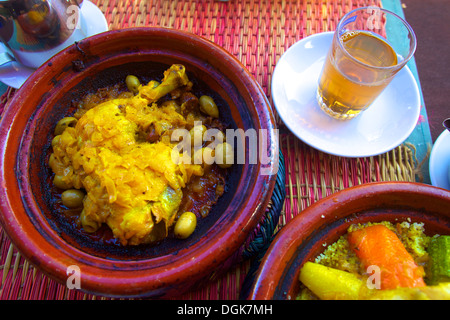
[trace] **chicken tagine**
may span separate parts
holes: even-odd
[[[137,77],[131,75],[124,79],[127,90],[119,90],[117,86],[103,89],[102,94],[96,93],[83,97],[74,115],[61,119],[56,125],[49,162],[53,175],[53,184],[61,193],[62,207],[78,210],[77,223],[85,232],[93,233],[105,226],[111,229],[113,236],[122,245],[134,245],[154,243],[165,238],[172,232],[179,238],[188,238],[194,231],[198,219],[206,216],[218,199],[225,192],[227,168],[231,166],[233,159],[233,148],[225,140],[225,127],[219,118],[219,108],[210,96],[197,97],[192,91],[193,83],[189,80],[184,65],[175,64],[165,71],[162,81],[153,80],[143,85]],[[173,140],[177,129],[187,133],[191,143],[191,150],[178,150],[180,138]],[[210,139],[205,141],[205,130],[214,129],[216,134]]]

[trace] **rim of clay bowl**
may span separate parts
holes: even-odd
[[[408,217],[414,222],[425,222],[425,233],[429,227],[429,232],[442,231],[450,233],[450,191],[424,184],[411,182],[375,182],[356,186],[345,189],[320,200],[310,206],[296,216],[283,227],[274,239],[262,260],[249,293],[249,299],[258,300],[276,300],[295,299],[298,292],[299,282],[298,277],[300,269],[304,262],[314,258],[324,250],[324,244],[330,244],[336,241],[347,229],[353,223],[388,220],[393,221],[408,221]]]
[[[278,152],[274,117],[268,100],[262,89],[251,74],[235,57],[218,45],[206,39],[184,31],[155,27],[141,27],[110,31],[87,38],[57,54],[37,70],[16,93],[5,109],[0,126],[0,177],[2,184],[0,191],[0,221],[7,234],[24,257],[50,277],[62,283],[68,280],[67,267],[75,265],[80,267],[82,291],[109,296],[134,297],[140,296],[165,297],[181,294],[197,281],[210,274],[239,249],[260,220],[269,202],[276,180],[276,163]],[[270,150],[270,162],[244,165],[234,198],[214,225],[196,242],[175,252],[147,260],[129,261],[113,260],[93,256],[72,246],[61,238],[39,211],[39,195],[33,195],[28,169],[36,157],[30,152],[33,141],[32,133],[39,127],[39,114],[49,102],[62,97],[71,88],[65,88],[68,84],[72,86],[87,76],[96,72],[96,66],[106,61],[120,62],[121,56],[113,53],[116,48],[121,48],[121,42],[131,38],[136,39],[136,46],[126,50],[125,56],[143,60],[141,53],[142,45],[138,40],[162,43],[171,37],[177,39],[177,48],[168,51],[181,59],[195,50],[204,50],[203,60],[195,61],[204,70],[216,72],[216,76],[229,77],[229,82],[241,84],[246,92],[238,91],[245,103],[255,106],[247,109],[256,126],[267,129],[267,145]],[[34,94],[42,85],[50,88],[50,84],[55,87],[41,96]],[[73,61],[81,62],[82,71],[79,75],[74,68]],[[152,47],[151,54],[165,54],[162,49]],[[212,58],[221,60],[212,68]],[[261,175],[262,170],[269,170],[272,174]],[[242,208],[234,211],[229,207]],[[100,52],[105,55],[95,55]]]

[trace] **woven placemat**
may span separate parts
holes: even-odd
[[[357,7],[371,5],[381,6],[380,1],[364,0],[330,0],[278,1],[252,0],[242,1],[232,0],[225,2],[210,0],[193,1],[172,0],[168,1],[154,0],[141,1],[119,0],[104,1],[92,0],[105,15],[111,29],[119,29],[134,26],[159,26],[186,30],[216,42],[237,57],[253,74],[271,101],[270,92],[271,77],[276,63],[281,56],[292,44],[305,37],[315,33],[333,30],[342,15]],[[387,153],[377,156],[357,159],[332,156],[316,150],[306,145],[286,130],[276,114],[281,133],[280,144],[285,161],[285,189],[286,195],[278,223],[277,229],[281,228],[304,209],[313,203],[335,192],[354,185],[376,181],[414,181],[418,165],[412,146],[402,145]],[[74,290],[70,290],[45,276],[25,260],[10,242],[4,231],[0,227],[0,299],[108,299]],[[248,259],[233,267],[225,274],[204,284],[199,288],[183,295],[178,299],[238,299],[251,263]],[[0,108],[14,93],[14,89],[10,89],[1,97]]]

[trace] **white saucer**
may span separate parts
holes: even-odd
[[[408,68],[404,67],[368,109],[352,120],[339,120],[332,118],[321,110],[316,100],[316,93],[318,78],[333,37],[332,31],[313,35],[303,39],[291,46],[282,56],[276,66],[273,75],[271,93],[276,108],[281,118],[286,125],[297,137],[316,149],[330,154],[347,157],[363,157],[377,155],[388,151],[398,146],[411,134],[417,123],[420,112],[420,93],[414,77]]]
[[[106,19],[100,9],[90,1],[84,0],[80,9],[80,13],[83,18],[81,21],[82,25],[81,27],[84,32],[85,30],[86,37],[88,37],[108,30],[108,25]],[[9,86],[15,88],[20,88],[27,79],[35,70],[31,68],[23,66],[23,65],[15,61],[1,67],[0,72],[0,81]],[[0,43],[2,45],[0,51],[6,51],[4,45]]]
[[[449,172],[448,171],[450,168],[450,133],[448,130],[444,130],[436,140],[433,146],[430,156],[429,164],[430,178],[432,185],[438,187],[450,190]]]

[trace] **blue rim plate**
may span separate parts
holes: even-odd
[[[429,166],[430,174],[431,185],[450,190],[450,133],[445,129],[436,140],[432,149],[430,156]]]

